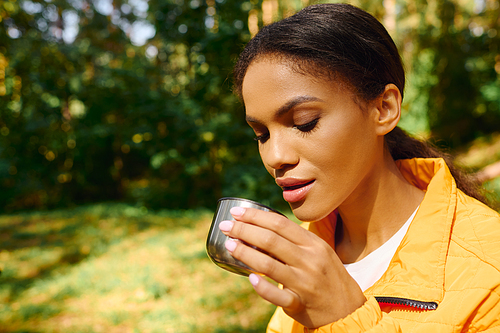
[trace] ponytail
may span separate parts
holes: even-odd
[[[394,160],[417,158],[442,158],[446,163],[451,173],[455,180],[457,187],[466,194],[486,204],[488,204],[487,200],[480,190],[480,184],[474,176],[468,174],[456,166],[454,164],[451,156],[440,151],[427,142],[424,142],[411,137],[404,131],[398,127],[396,127],[385,136],[385,141],[390,153]]]

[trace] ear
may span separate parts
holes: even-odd
[[[401,113],[401,109],[402,97],[400,92],[396,85],[392,84],[387,84],[384,91],[375,101],[374,109],[376,120],[375,118],[377,130],[376,131],[378,135],[382,136],[388,133],[395,128],[400,119]]]

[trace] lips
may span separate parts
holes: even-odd
[[[314,180],[311,181],[295,185],[289,186],[282,186],[283,190],[288,191],[290,191],[295,190],[308,185],[314,182]]]
[[[315,180],[302,180],[290,178],[283,179],[276,179],[276,183],[283,189],[283,196],[284,200],[291,203],[299,201],[303,199],[307,194],[314,184]]]

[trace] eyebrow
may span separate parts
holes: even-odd
[[[323,100],[319,98],[312,96],[306,95],[302,95],[304,96],[298,96],[292,99],[283,105],[275,112],[274,117],[278,118],[289,112],[291,110],[298,105],[309,102],[323,102]],[[250,116],[246,116],[246,121],[249,122],[256,123],[260,123],[258,120]]]

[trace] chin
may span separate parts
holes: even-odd
[[[302,222],[316,222],[322,219],[329,214],[323,215],[318,214],[318,211],[311,211],[304,209],[305,207],[296,208],[292,207],[292,211],[296,218]]]
[[[296,218],[302,222],[317,222],[326,218],[331,214],[336,211],[336,208],[332,209],[322,209],[319,207],[326,207],[323,205],[317,205],[319,204],[309,205],[305,204],[304,201],[294,203],[290,203],[291,209]]]

